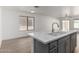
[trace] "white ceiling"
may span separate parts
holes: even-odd
[[[47,15],[47,16],[58,17],[64,17],[66,13],[72,16],[73,15],[79,15],[79,7],[77,5],[76,7],[72,6],[40,6],[37,8],[36,8],[33,6],[7,6],[4,8],[12,9],[13,10],[14,9],[20,11],[28,12],[33,11],[35,11],[36,14]]]
[[[64,7],[58,6],[40,6],[37,8],[36,8],[32,6],[29,6],[25,7],[19,7],[20,10],[23,11],[29,12],[33,10],[33,12],[34,10],[36,14],[46,15],[54,17],[58,17],[63,16],[63,11]]]

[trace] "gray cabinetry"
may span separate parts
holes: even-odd
[[[71,42],[70,43],[71,47],[70,45],[71,49],[71,52],[74,52],[76,45],[76,37],[77,39],[76,33],[72,33],[74,34],[71,34]]]
[[[45,53],[49,52],[49,48],[48,44],[44,44],[41,42],[35,39],[34,40],[34,50],[33,48],[35,54],[36,53]]]
[[[49,52],[52,53],[57,53],[58,52],[57,49],[57,41],[54,41],[48,44],[49,46]]]
[[[58,52],[61,53],[65,53],[65,37],[58,40]]]
[[[50,51],[49,49],[49,53],[57,53],[57,47],[52,48]]]
[[[70,52],[70,36],[65,36],[67,37],[64,37],[58,40],[58,52],[61,53],[66,53]]]
[[[65,53],[65,43],[63,43],[59,45],[58,48],[58,53]]]
[[[52,42],[47,44],[42,44],[44,43],[37,41],[39,40],[34,39],[34,53],[49,53],[47,52],[52,53],[57,53],[57,41]]]
[[[39,41],[36,39],[34,39],[34,52],[37,53],[67,53],[74,52],[74,50],[76,46],[76,33],[72,33],[74,34],[70,34],[61,38],[60,38],[57,40],[49,42],[50,43],[44,44],[44,43]]]
[[[65,49],[66,47],[65,51],[66,53],[70,53],[70,36],[67,36],[66,40],[65,41]]]

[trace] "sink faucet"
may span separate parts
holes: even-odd
[[[59,29],[59,24],[57,23],[53,23],[52,26],[52,31],[53,33],[55,29],[53,28],[55,24]]]

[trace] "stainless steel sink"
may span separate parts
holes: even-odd
[[[56,36],[62,35],[66,33],[67,32],[51,32],[53,33],[49,33],[49,35]]]

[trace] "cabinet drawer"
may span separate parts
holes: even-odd
[[[54,48],[49,51],[51,53],[57,53],[57,47]]]
[[[51,42],[49,46],[49,49],[51,49],[55,47],[57,47],[57,41],[53,41],[55,42]]]

